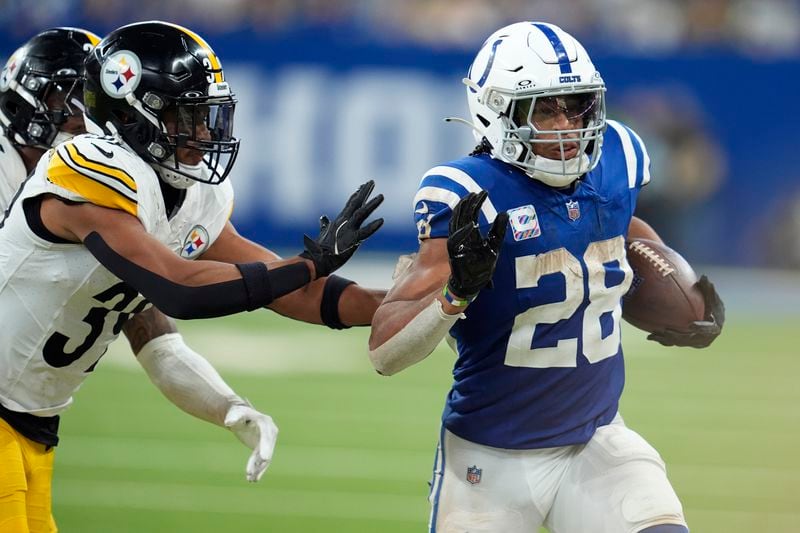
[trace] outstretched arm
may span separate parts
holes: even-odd
[[[285,316],[310,323],[330,325],[336,321],[336,314],[341,325],[346,327],[371,324],[374,313],[386,294],[385,290],[369,289],[335,276],[328,276],[314,281],[270,303],[267,307]],[[240,261],[250,262],[255,261],[269,262],[279,261],[280,257],[272,251],[239,235],[232,224],[228,223],[215,243],[204,253],[203,258],[215,261],[231,261],[233,257]]]
[[[173,321],[155,308],[151,308],[133,316],[123,325],[123,330],[137,359],[151,380],[167,399],[179,408],[191,415],[219,426],[229,428],[241,442],[253,450],[246,467],[246,478],[254,483],[260,479],[271,461],[277,437],[278,430],[271,417],[256,410],[232,390],[213,367],[201,356],[185,344]]]
[[[399,278],[376,313],[369,342],[369,356],[377,371],[384,375],[394,374],[420,361],[429,355],[480,291],[491,280],[504,236],[508,218],[506,213],[499,213],[485,239],[480,233],[476,222],[481,204],[486,199],[486,192],[468,194],[455,207],[450,221],[448,239],[426,239],[421,243],[419,252],[411,264]]]
[[[382,219],[375,220],[362,228],[362,224],[383,199],[380,195],[368,201],[373,185],[370,181],[353,194],[333,225],[325,224],[317,240],[306,238],[306,250],[299,256],[287,261],[258,261],[246,263],[239,256],[220,261],[191,261],[183,259],[148,233],[137,218],[127,212],[85,203],[66,202],[53,197],[44,199],[41,205],[41,218],[46,228],[55,235],[71,242],[82,242],[103,266],[133,287],[166,313],[177,318],[205,318],[230,314],[262,307],[306,284],[316,277],[327,276],[346,262],[362,242],[381,226]]]

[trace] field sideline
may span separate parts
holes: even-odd
[[[427,487],[438,430],[438,419],[449,383],[453,354],[442,345],[425,362],[397,376],[383,379],[372,371],[365,353],[367,329],[337,332],[297,323],[262,311],[231,318],[180,324],[188,342],[215,362],[235,389],[274,417],[281,430],[275,461],[259,485],[243,480],[247,451],[230,433],[187,416],[168,403],[149,382],[122,341],[115,344],[62,419],[62,443],[57,450],[54,486],[54,509],[61,532],[191,531],[360,532],[424,532],[428,512]],[[794,490],[800,475],[800,405],[797,315],[778,319],[745,305],[732,308],[725,335],[710,350],[667,349],[646,341],[634,328],[624,328],[628,378],[621,410],[628,424],[646,437],[662,453],[694,532],[800,532],[800,498]]]

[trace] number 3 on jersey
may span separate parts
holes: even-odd
[[[580,309],[588,291],[588,303],[585,307],[579,334],[582,338],[582,353],[592,364],[617,354],[620,341],[620,300],[632,282],[632,272],[625,258],[624,238],[619,236],[612,239],[590,243],[583,257],[589,282],[584,283],[584,272],[580,261],[564,247],[537,255],[516,257],[516,289],[536,288],[542,276],[560,273],[565,277],[565,298],[561,301],[534,306],[516,316],[506,351],[505,364],[509,366],[534,368],[577,367],[579,341],[577,336],[557,339],[555,346],[532,348],[533,340],[538,326],[552,324],[572,318]],[[621,282],[607,286],[607,274],[612,268],[624,277]],[[612,325],[612,330],[604,336],[601,320],[605,314]]]

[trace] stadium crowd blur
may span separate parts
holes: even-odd
[[[278,37],[314,30],[331,42],[353,39],[389,47],[416,47],[430,54],[461,52],[471,54],[477,42],[501,25],[518,20],[544,20],[563,26],[587,46],[595,60],[603,55],[675,61],[682,53],[714,61],[717,55],[746,59],[756,64],[772,63],[792,67],[791,80],[800,81],[800,0],[215,0],[4,0],[0,8],[0,19],[12,38],[24,39],[44,27],[60,25],[74,19],[100,33],[132,20],[171,19],[191,27],[214,41],[214,36],[241,33]],[[715,128],[730,133],[732,120],[717,124],[718,116],[682,83],[649,85],[645,83],[624,91],[609,92],[610,115],[632,124],[647,141],[654,179],[648,193],[643,196],[638,211],[656,226],[668,242],[702,249],[702,243],[725,231],[739,232],[758,245],[728,262],[763,266],[800,268],[800,162],[796,153],[788,159],[795,164],[776,163],[784,174],[766,185],[781,192],[739,221],[729,211],[713,219],[714,231],[698,228],[696,211],[714,211],[720,202],[741,202],[750,192],[723,199],[715,197],[729,182],[733,164],[730,155],[741,147],[722,140]],[[741,166],[736,188],[754,171]],[[798,113],[791,105],[778,107],[775,112]],[[769,257],[769,261],[748,261],[754,255]],[[782,224],[772,225],[773,214],[780,214]],[[742,135],[760,135],[756,130],[742,130]],[[765,112],[769,112],[771,97],[765,97]]]
[[[81,13],[89,24],[108,26],[133,19],[182,19],[193,28],[206,33],[221,33],[249,28],[262,32],[280,31],[299,26],[323,27],[369,34],[375,39],[398,42],[409,41],[436,47],[474,49],[475,35],[487,35],[495,28],[511,21],[528,19],[549,21],[567,28],[582,41],[620,48],[635,54],[657,54],[694,46],[731,47],[747,54],[755,50],[777,55],[797,55],[800,47],[800,7],[795,0],[402,0],[169,0],[141,0],[134,2],[127,0],[5,0],[0,11],[5,27],[22,37],[39,28],[57,24],[70,14]]]

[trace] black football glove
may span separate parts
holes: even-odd
[[[720,335],[725,319],[725,310],[724,305],[711,282],[703,274],[696,285],[703,295],[705,304],[705,321],[695,321],[688,332],[680,332],[668,329],[664,331],[650,334],[647,338],[666,346],[687,346],[697,348],[704,348],[708,346]]]
[[[314,262],[317,278],[328,276],[347,262],[362,242],[368,238],[380,228],[384,220],[379,218],[371,222],[362,228],[362,224],[383,201],[382,193],[367,201],[374,188],[374,181],[370,180],[358,188],[356,192],[351,195],[342,211],[332,223],[327,216],[320,217],[320,233],[316,239],[311,239],[308,235],[304,235],[304,244],[305,250],[298,255]]]
[[[448,290],[458,297],[470,300],[474,298],[484,286],[490,283],[504,238],[508,221],[508,215],[505,211],[498,214],[485,239],[481,235],[477,222],[481,205],[487,197],[486,190],[479,193],[470,193],[459,201],[453,210],[449,225],[449,235],[447,244],[451,273],[448,282]]]

